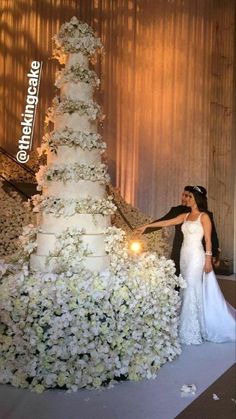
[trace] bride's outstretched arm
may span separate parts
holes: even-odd
[[[183,213],[178,216],[168,220],[156,221],[156,222],[144,225],[135,230],[141,234],[144,233],[145,229],[149,227],[165,227],[174,226],[180,224],[182,224],[186,216],[186,213]]]

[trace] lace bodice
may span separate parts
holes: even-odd
[[[182,225],[182,229],[181,227],[183,233],[184,239],[183,245],[186,246],[201,245],[204,234],[203,225],[202,227],[201,218],[202,213],[201,213],[198,218],[197,220],[193,221],[188,220],[187,217]],[[187,216],[189,215],[188,213]]]

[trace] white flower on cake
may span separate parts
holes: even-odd
[[[23,262],[27,260],[32,253],[37,247],[37,233],[40,229],[31,224],[30,224],[22,228],[23,229],[22,233],[19,237],[19,240],[21,245],[18,251],[17,258],[18,256],[18,261]]]
[[[85,180],[89,180],[93,182],[98,182],[105,185],[110,182],[110,178],[107,172],[107,166],[102,163],[96,165],[78,164],[77,163],[69,167],[66,165],[55,165],[51,167],[44,166],[40,166],[40,170],[36,173],[36,177],[38,184],[37,190],[41,190],[45,183],[49,182],[53,180],[60,180],[64,182],[74,180],[72,181]]]
[[[129,258],[128,253],[128,242],[126,239],[126,235],[124,231],[118,228],[114,227],[111,227],[107,229],[105,239],[106,246],[105,248],[107,252],[110,256],[110,265],[111,269],[115,271],[122,269],[126,266],[124,262],[127,262]]]
[[[55,46],[53,50],[53,56],[63,63],[63,56],[67,53],[74,53],[81,52],[86,55],[92,57],[95,53],[102,52],[103,48],[100,38],[96,37],[92,28],[88,24],[80,22],[75,16],[69,22],[62,25],[58,34],[53,37],[54,44]]]
[[[55,123],[55,115],[58,115],[66,113],[71,114],[77,112],[80,116],[87,115],[90,120],[93,121],[97,119],[101,120],[105,117],[102,113],[101,108],[97,103],[92,100],[89,100],[86,102],[79,100],[75,101],[70,99],[66,99],[61,102],[57,96],[53,100],[53,106],[48,109],[45,120],[46,126],[50,121]]]
[[[75,229],[67,228],[63,233],[56,235],[56,247],[54,251],[49,253],[47,260],[47,264],[54,260],[56,257],[59,262],[56,268],[57,273],[68,271],[66,272],[78,272],[79,268],[82,272],[84,269],[82,263],[85,257],[92,253],[84,246],[80,236],[84,234],[84,231],[80,229]]]
[[[64,69],[58,72],[56,78],[55,86],[59,88],[65,83],[69,81],[76,83],[76,82],[81,81],[85,83],[89,84],[92,86],[99,87],[100,83],[100,80],[95,72],[84,67],[80,64],[75,64],[77,65],[73,65],[68,69]]]
[[[79,146],[81,149],[86,150],[99,149],[102,153],[106,148],[106,143],[101,141],[101,135],[97,133],[91,133],[87,132],[75,131],[71,128],[66,127],[61,131],[53,131],[49,134],[45,134],[43,138],[43,143],[40,149],[39,148],[41,155],[44,150],[50,149],[52,151],[57,152],[58,146],[62,145],[66,145],[72,147]]]
[[[83,199],[78,200],[74,199],[64,199],[52,196],[48,197],[44,197],[41,195],[34,195],[32,198],[32,202],[34,206],[34,212],[39,212],[44,211],[45,213],[49,213],[53,214],[58,217],[63,216],[68,217],[78,213],[88,213],[94,214],[109,215],[114,213],[116,209],[111,196],[103,199],[97,199],[90,197]]]

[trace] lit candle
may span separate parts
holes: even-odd
[[[131,241],[129,247],[132,252],[136,254],[140,253],[142,250],[142,243],[140,241],[134,240],[135,241]]]

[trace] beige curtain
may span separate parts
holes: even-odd
[[[0,92],[1,98],[1,145],[15,153],[20,132],[20,117],[24,104],[27,85],[26,75],[32,60],[43,60],[43,70],[33,147],[37,146],[41,141],[45,111],[55,93],[53,86],[56,64],[51,59],[51,38],[63,22],[68,21],[74,14],[95,28],[105,44],[106,54],[96,67],[102,79],[102,87],[97,99],[103,104],[106,117],[101,130],[108,145],[108,161],[113,183],[118,186],[126,200],[156,218],[166,212],[170,206],[178,204],[182,187],[186,184],[200,184],[208,187],[210,206],[214,212],[224,256],[233,259],[233,164],[232,157],[235,152],[235,125],[233,129],[233,70],[235,63],[235,0],[34,0],[1,0],[1,53],[0,60],[1,82]]]
[[[103,77],[110,71],[109,77],[105,77],[104,90],[105,107],[108,115],[108,121],[105,126],[105,134],[113,154],[112,164],[115,164],[116,181],[126,199],[142,208],[151,215],[161,215],[171,203],[178,203],[183,185],[193,183],[207,185],[207,178],[209,127],[210,95],[211,47],[212,27],[210,19],[212,2],[191,1],[142,1],[138,2],[125,1],[115,2],[117,6],[114,21],[115,33],[106,44],[108,52],[103,63]],[[116,127],[112,126],[116,121]]]

